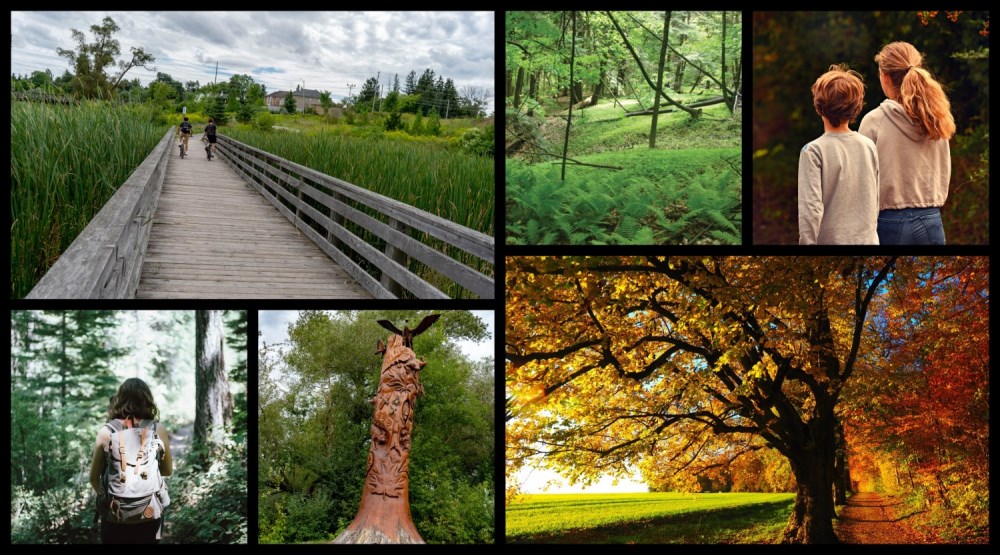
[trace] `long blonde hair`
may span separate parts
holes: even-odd
[[[954,135],[956,127],[950,108],[950,103],[942,87],[923,66],[923,55],[919,53],[913,45],[905,42],[893,42],[885,46],[875,57],[881,72],[887,76],[897,92],[898,98],[892,98],[901,104],[909,117],[924,129],[925,133],[932,139],[949,139]]]

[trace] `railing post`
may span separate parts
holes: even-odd
[[[407,265],[405,252],[395,247],[391,242],[387,241],[385,251],[385,255],[395,262],[405,267]],[[402,295],[403,289],[401,285],[396,282],[382,271],[380,284],[398,298]],[[407,231],[407,226],[394,218],[390,218],[389,223],[390,227],[395,230],[404,233]]]
[[[327,235],[327,239],[336,249],[343,251],[344,249],[344,242],[334,236],[332,230],[328,230]],[[337,211],[331,206],[331,218],[334,223],[343,227],[345,223],[345,218],[343,214]],[[337,193],[333,193],[332,197],[336,200],[346,204],[347,200],[342,194]]]

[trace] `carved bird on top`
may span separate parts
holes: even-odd
[[[402,330],[400,330],[388,320],[378,320],[377,322],[384,328],[402,337],[403,345],[412,349],[413,345],[412,341],[414,337],[422,333],[440,318],[440,314],[432,314],[423,318],[419,324],[411,330],[408,326],[408,319]]]

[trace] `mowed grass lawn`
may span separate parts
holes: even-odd
[[[506,534],[508,542],[519,543],[776,543],[789,517],[794,501],[794,493],[715,493],[693,494],[671,493],[633,493],[629,494],[535,494],[522,496],[506,508]]]

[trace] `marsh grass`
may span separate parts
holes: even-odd
[[[89,102],[68,106],[11,100],[11,298],[21,298],[25,296],[121,185],[146,157],[168,129],[160,114],[144,106],[126,106],[103,102]]]

